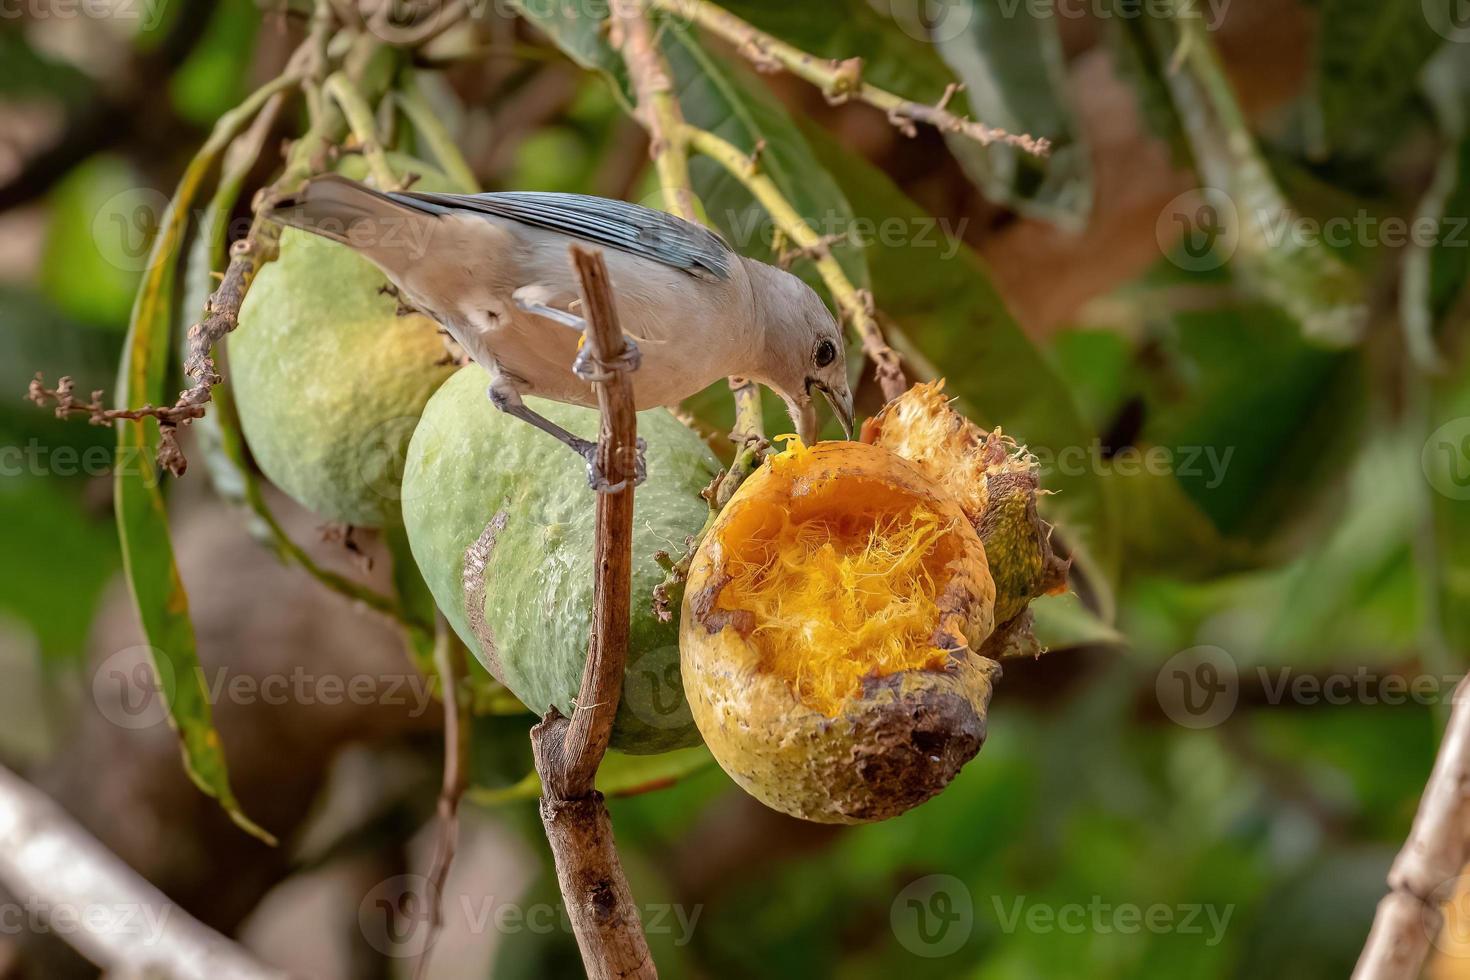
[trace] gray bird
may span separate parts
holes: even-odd
[[[567,251],[573,239],[602,247],[629,347],[624,355],[638,369],[631,377],[637,409],[674,405],[725,376],[742,376],[766,385],[782,397],[803,440],[815,442],[817,427],[812,391],[823,393],[850,438],[853,414],[840,327],[815,292],[793,274],[737,254],[713,232],[663,212],[620,201],[565,193],[510,192],[469,195],[379,191],[338,175],[316,177],[299,192],[270,203],[270,218],[349,246],[381,268],[405,302],[436,319],[490,376],[489,397],[494,406],[550,433],[587,460],[591,485],[608,489],[594,465],[595,445],[568,432],[523,404],[524,393],[589,407],[598,404],[591,384],[609,367],[593,363],[580,343],[579,290]]]

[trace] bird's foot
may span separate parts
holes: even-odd
[[[580,345],[578,354],[572,365],[572,371],[580,379],[589,384],[605,382],[611,379],[615,372],[625,371],[629,372],[636,371],[641,365],[641,351],[633,340],[625,337],[623,351],[616,357],[608,361],[601,361],[592,356],[590,347],[585,342]]]
[[[590,488],[599,493],[615,493],[624,489],[628,483],[625,479],[614,484],[610,482],[599,466],[597,460],[597,443],[579,439],[572,447],[583,456],[586,462],[588,481]],[[646,481],[646,441],[639,437],[636,442],[636,454],[634,466],[633,487],[641,486]]]
[[[402,317],[418,313],[417,309],[406,302],[398,288],[390,283],[385,283],[379,287],[378,294],[393,297],[396,302],[396,316]]]

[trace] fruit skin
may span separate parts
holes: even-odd
[[[997,429],[987,433],[954,409],[943,393],[943,381],[916,384],[863,425],[862,441],[885,447],[908,459],[957,498],[984,543],[996,590],[995,616],[997,629],[982,652],[990,656],[1034,656],[1041,651],[1031,631],[1030,602],[1038,596],[1066,590],[1070,561],[1055,554],[1052,545],[1052,526],[1038,516],[1039,472],[1037,459]]]
[[[860,443],[836,442],[813,446],[797,473],[777,457],[743,482],[697,551],[685,593],[680,637],[685,688],[693,717],[717,761],[740,786],[770,807],[800,818],[824,823],[860,823],[893,817],[936,795],[984,743],[988,705],[999,665],[970,651],[981,646],[993,627],[994,590],[981,543],[956,503],[935,483],[893,452]],[[786,679],[759,670],[760,653],[716,603],[725,583],[723,534],[744,508],[828,487],[874,478],[945,517],[953,517],[963,551],[946,589],[942,625],[953,637],[947,669],[905,671],[864,681],[861,695],[849,700],[834,718],[799,703]]]
[[[379,292],[387,279],[378,269],[346,247],[294,229],[283,230],[279,257],[258,272],[242,304],[239,326],[228,339],[229,376],[246,440],[264,475],[295,500],[328,520],[365,528],[399,524],[399,485],[403,456],[416,421],[429,397],[453,371],[435,322],[421,315],[396,316],[396,300]],[[448,180],[415,161],[397,160],[398,169],[424,174],[414,186],[429,190],[451,190]],[[359,158],[349,158],[343,173],[363,166]]]
[[[531,710],[541,714],[550,704],[570,716],[587,654],[592,605],[594,502],[582,461],[550,436],[493,408],[485,394],[490,378],[479,366],[461,368],[429,401],[409,448],[403,484],[404,521],[413,555],[440,608],[479,660]],[[700,494],[718,471],[718,463],[698,436],[663,409],[638,414],[638,431],[647,444],[647,480],[635,492],[630,643],[622,702],[614,725],[612,746],[629,753],[652,753],[697,744],[700,738],[684,703],[675,624],[660,622],[653,610],[653,591],[665,575],[653,556],[660,549],[677,553],[706,520],[709,506]],[[595,439],[599,420],[596,410],[528,398],[527,404],[578,435]]]

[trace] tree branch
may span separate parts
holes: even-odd
[[[326,79],[323,86],[323,92],[336,102],[344,116],[359,150],[366,160],[374,180],[382,190],[398,190],[399,180],[390,163],[378,134],[372,107],[344,72],[339,70]]]
[[[637,100],[635,114],[650,136],[649,148],[665,199],[674,214],[696,224],[703,221],[696,203],[689,172],[686,124],[672,86],[670,69],[657,46],[651,25],[643,10],[643,0],[616,0],[610,12],[613,42],[625,61]],[[764,437],[764,424],[758,388],[752,381],[732,377],[729,381],[737,408],[731,437],[741,442]]]
[[[284,980],[285,974],[254,959],[248,952],[190,916],[77,825],[57,804],[9,770],[0,766],[0,879],[17,900],[24,901],[57,935],[106,972],[130,976],[207,976],[215,980]]]
[[[814,261],[818,272],[846,319],[852,324],[876,370],[876,375],[886,400],[899,397],[908,387],[898,356],[887,343],[877,322],[871,293],[854,286],[832,254],[828,243],[811,228],[770,178],[760,170],[758,153],[751,155],[711,132],[686,124],[683,130],[691,147],[716,161],[745,186],[771,217],[780,231]]]
[[[951,84],[937,104],[932,105],[910,101],[862,80],[862,58],[823,59],[766,33],[708,0],[648,0],[651,5],[677,17],[685,17],[729,42],[759,70],[769,72],[786,70],[819,88],[830,103],[837,104],[854,97],[885,112],[889,120],[906,136],[915,136],[914,122],[924,123],[942,131],[959,133],[985,146],[1000,141],[1041,157],[1049,153],[1050,141],[1023,134],[1013,134],[948,111],[947,105],[959,87]]]
[[[1470,677],[1460,682],[1454,694],[1454,708],[1407,840],[1391,867],[1388,877],[1389,894],[1380,901],[1368,938],[1352,975],[1355,980],[1411,980],[1418,975],[1442,923],[1441,906],[1447,902],[1470,854],[1467,837],[1467,797],[1470,793],[1470,694]]]
[[[553,855],[558,880],[588,976],[594,980],[657,976],[618,856],[605,803],[593,782],[608,744],[621,695],[630,625],[632,531],[637,440],[631,381],[625,370],[613,368],[606,381],[595,384],[601,415],[596,464],[609,482],[623,485],[615,492],[597,494],[596,507],[594,605],[588,655],[571,719],[552,708],[530,734],[543,791],[540,812]],[[595,361],[612,365],[625,346],[602,253],[571,246],[570,253],[581,284],[587,343]]]

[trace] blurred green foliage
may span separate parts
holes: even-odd
[[[1233,103],[1197,65],[1168,76],[1173,51],[1135,21],[1104,24],[1104,42],[1151,125],[1203,179],[1224,174],[1237,197],[1297,216],[1426,215],[1440,231],[1428,247],[1262,252],[1186,273],[1161,241],[1158,265],[1106,298],[1109,312],[1036,341],[1015,322],[985,264],[964,242],[840,244],[843,267],[867,287],[910,361],[943,376],[967,410],[1047,453],[1082,449],[1082,469],[1052,468],[1046,510],[1081,548],[1106,602],[1072,600],[1051,625],[1070,648],[1006,669],[983,752],[938,799],[898,819],[792,842],[755,840],[731,876],[688,892],[700,854],[688,846],[743,804],[724,774],[695,755],[608,766],[619,786],[682,776],[668,789],[611,802],[619,841],[640,907],[679,904],[695,925],[650,935],[662,976],[869,977],[1339,977],[1350,970],[1434,756],[1451,678],[1465,671],[1470,617],[1470,365],[1464,333],[1469,252],[1447,240],[1470,216],[1467,49],[1428,31],[1418,5],[1322,0],[1311,83],[1281,115],[1294,125],[1253,132],[1230,118]],[[118,545],[106,502],[111,430],[57,421],[19,398],[34,371],[75,375],[80,391],[111,387],[142,266],[130,260],[191,147],[143,171],[127,151],[97,153],[70,170],[46,195],[43,255],[36,281],[0,287],[0,389],[17,397],[0,400],[0,611],[31,632],[49,670],[65,671],[81,655],[101,591],[118,573]],[[844,0],[837,15],[802,4],[731,0],[728,9],[824,57],[864,56],[870,81],[931,103],[953,79],[971,83],[953,104],[1059,140],[1050,163],[950,142],[979,190],[1020,214],[1074,228],[1093,207],[1087,149],[1068,101],[1056,23],[981,19],[936,47],[877,4]],[[893,180],[817,123],[799,119],[744,65],[685,25],[667,25],[660,35],[686,115],[750,150],[763,139],[762,164],[822,233],[862,219],[916,224],[929,217]],[[499,182],[513,188],[599,192],[621,149],[626,80],[594,17],[563,21],[528,3],[537,25],[590,73],[567,106],[518,140]],[[228,0],[160,95],[187,126],[205,128],[244,95],[261,15],[248,0]],[[478,719],[474,782],[489,814],[519,833],[544,870],[522,902],[558,900],[532,803],[524,717]],[[1195,730],[1171,718],[1158,686],[1171,657],[1206,644],[1226,651],[1237,672],[1238,704],[1224,723]],[[1303,267],[1371,284],[1366,341],[1331,350],[1300,329]],[[0,32],[0,98],[78,105],[92,88],[87,75],[8,29]],[[770,255],[748,193],[703,161],[693,175],[710,218],[749,255]],[[1282,694],[1293,679],[1359,675],[1433,678],[1437,697],[1390,704],[1379,687],[1339,703]],[[578,969],[570,935],[504,936],[495,976],[561,976]],[[905,924],[924,907],[936,914],[966,909],[958,947],[940,957]],[[729,425],[729,398],[720,384],[689,406],[703,421]],[[949,905],[907,905],[906,888],[944,875]],[[1154,929],[1128,917],[1157,906],[1168,924]],[[778,431],[783,409],[768,398],[767,425]],[[1161,469],[1139,465],[1154,448],[1167,452]],[[632,197],[655,190],[645,174]]]

